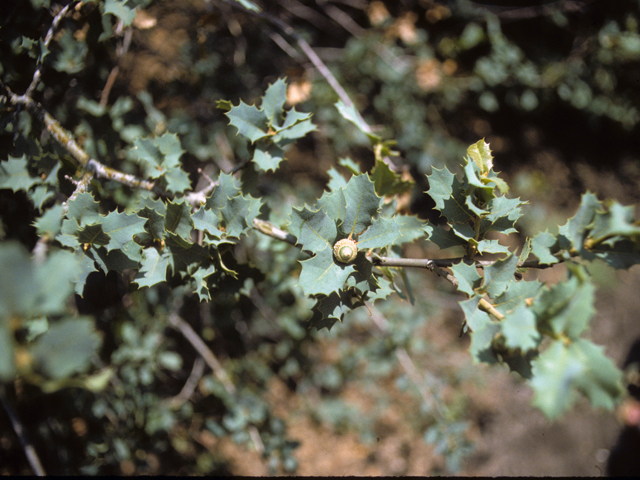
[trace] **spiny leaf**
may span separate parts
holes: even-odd
[[[481,175],[487,175],[493,167],[493,156],[489,144],[482,139],[467,148],[467,153],[477,167]]]
[[[102,229],[102,225],[98,224],[99,225],[89,225],[82,227],[78,230],[78,240],[81,244],[85,244],[101,246],[108,245],[110,241],[109,235],[105,234]]]
[[[277,128],[280,124],[284,104],[286,101],[286,83],[284,79],[280,78],[268,87],[262,99],[262,103],[261,107],[264,111],[267,122]]]
[[[140,287],[149,287],[162,282],[166,281],[167,268],[170,264],[168,255],[164,251],[161,255],[155,248],[151,247],[143,250],[143,259],[138,273],[134,281]]]
[[[95,223],[99,221],[100,217],[98,209],[99,204],[94,199],[92,193],[84,192],[79,194],[73,199],[69,200],[68,205],[68,217],[75,219],[78,225],[82,226]]]
[[[363,295],[367,295],[371,293],[377,292],[379,286],[378,279],[373,273],[373,264],[365,258],[364,254],[361,252],[356,258],[353,264],[354,272],[348,276],[343,289],[348,289],[356,291]]]
[[[301,210],[293,208],[289,230],[297,239],[298,244],[302,245],[304,249],[314,253],[328,248],[332,248],[337,236],[337,229],[334,221],[322,209],[317,211],[309,210],[306,206]]]
[[[342,291],[338,292],[333,292],[328,295],[321,295],[317,297],[317,301],[312,310],[313,314],[309,321],[309,326],[320,330],[323,328],[330,330],[335,323],[343,320],[345,314],[351,310],[363,305],[364,303],[361,298],[355,295],[350,291]]]
[[[535,349],[539,345],[540,335],[536,327],[536,318],[532,311],[523,303],[521,303],[501,321],[501,331],[505,339],[506,347],[510,349],[519,349],[524,352]]]
[[[550,419],[556,418],[570,408],[577,398],[578,391],[582,392],[594,405],[611,410],[622,393],[622,374],[615,366],[602,352],[602,347],[597,346],[584,339],[578,339],[567,345],[560,341],[556,341],[533,362],[533,377],[531,384],[534,391],[533,404],[539,408]]]
[[[508,247],[499,244],[498,240],[485,240],[478,241],[476,247],[478,253],[481,254],[489,253],[494,254],[499,253],[503,253],[510,254]]]
[[[60,231],[63,217],[64,217],[64,208],[60,203],[50,208],[33,223],[39,236],[48,236],[53,239]]]
[[[493,339],[500,330],[500,325],[492,320],[488,314],[478,309],[477,306],[481,297],[476,296],[470,299],[459,303],[465,315],[465,319],[471,331],[471,339],[470,352],[474,361],[492,364],[498,361],[492,347]]]
[[[199,264],[196,264],[192,276],[192,282],[193,293],[197,293],[200,301],[208,301],[211,299],[207,279],[216,272],[215,265],[210,265],[206,268],[201,268]]]
[[[103,231],[110,237],[110,241],[106,247],[108,251],[121,248],[127,243],[133,240],[133,236],[144,232],[144,226],[147,220],[136,215],[131,215],[115,211],[108,214],[101,222]]]
[[[175,193],[183,193],[191,188],[191,183],[188,175],[181,167],[169,168],[163,177],[167,183],[167,191]]]
[[[428,237],[428,239],[441,249],[445,249],[453,247],[463,247],[468,243],[456,235],[453,230],[440,227],[429,223],[423,227]]]
[[[344,220],[346,216],[347,205],[347,201],[345,196],[343,187],[341,187],[331,192],[325,192],[317,202],[316,207],[321,209],[328,213],[330,217],[335,223],[336,225],[340,225]],[[345,186],[346,188],[346,181]]]
[[[531,362],[538,356],[538,352],[535,350],[528,351],[525,353],[519,349],[511,350],[500,351],[499,354],[500,360],[506,364],[512,372],[517,372],[522,377],[529,380],[533,377]]]
[[[206,248],[197,244],[188,242],[181,237],[168,231],[165,240],[165,249],[174,275],[180,272],[186,272],[189,265],[198,264],[205,268],[212,262],[211,252]]]
[[[249,139],[253,143],[268,136],[267,130],[268,126],[268,119],[264,110],[259,109],[255,106],[248,105],[241,101],[238,106],[233,106],[230,111],[224,113],[230,120],[230,124],[238,129],[239,134]]]
[[[345,235],[358,235],[371,225],[373,218],[377,213],[382,199],[376,195],[374,185],[367,174],[356,176],[352,176],[347,185],[343,190],[346,201],[346,208],[345,217],[343,221],[339,226],[340,231]],[[327,212],[329,216],[332,216],[332,212]]]
[[[170,201],[166,203],[167,210],[164,222],[165,229],[180,236],[187,241],[191,241],[191,232],[194,228],[194,224],[191,218],[190,211],[190,206],[182,199],[174,203]]]
[[[455,277],[458,281],[458,290],[466,294],[470,297],[474,296],[476,288],[480,287],[482,280],[482,276],[477,271],[476,267],[473,265],[467,265],[464,261],[452,266],[451,269]]]
[[[332,249],[328,247],[323,250],[318,251],[315,256],[307,260],[301,261],[302,267],[299,279],[299,284],[303,291],[307,295],[315,295],[319,294],[328,295],[341,289],[350,274],[354,272],[354,266],[351,264],[347,265],[334,262]]]
[[[475,217],[467,206],[462,183],[445,167],[440,170],[433,168],[432,174],[428,176],[430,188],[427,192],[436,203],[436,208],[448,219],[450,223],[465,223]]]
[[[83,298],[83,293],[86,280],[90,273],[94,272],[99,270],[95,267],[95,262],[91,255],[95,252],[95,249],[89,249],[86,253],[82,252],[78,253],[80,256],[78,277],[74,287],[75,293]]]
[[[514,225],[521,215],[521,206],[527,202],[521,202],[518,198],[512,199],[503,196],[495,198],[489,202],[487,206],[488,214],[484,216],[481,222],[480,229],[481,234],[483,235],[490,230],[496,231],[505,234],[516,232]]]
[[[421,228],[424,224],[416,216],[397,215],[390,218],[386,217],[382,217],[373,220],[372,225],[359,237],[358,248],[363,249],[378,248],[402,244],[423,236],[423,232]]]
[[[587,192],[581,197],[581,204],[576,214],[563,226],[559,230],[559,234],[567,238],[572,246],[578,251],[582,253],[584,249],[584,241],[588,233],[587,229],[594,219],[597,211],[601,210],[601,204],[593,193]]]
[[[268,144],[261,142],[259,142],[254,152],[253,161],[260,170],[265,171],[274,171],[278,168],[280,163],[284,160],[284,151],[277,144]]]
[[[402,180],[400,175],[392,171],[387,163],[379,159],[376,159],[376,163],[372,171],[371,176],[375,186],[376,193],[380,196],[388,196],[403,193],[408,191],[413,187],[414,182]]]
[[[227,203],[228,199],[235,197],[241,193],[241,188],[239,180],[229,174],[222,173],[218,178],[218,184],[214,189],[210,196],[208,197],[205,205],[207,209],[210,209],[216,211],[222,208]]]
[[[85,255],[98,264],[101,270],[105,272],[114,271],[123,274],[126,269],[137,269],[142,260],[141,247],[133,242],[132,243],[125,245],[130,248],[107,251],[105,248],[96,248],[88,250]],[[134,246],[129,247],[130,244]]]
[[[545,232],[541,232],[532,238],[531,243],[531,253],[539,259],[540,264],[546,264],[550,265],[559,262],[558,258],[552,254],[558,251],[557,242],[557,238],[546,230]]]
[[[606,202],[607,211],[597,211],[594,219],[591,225],[591,229],[589,233],[589,239],[591,244],[605,242],[607,238],[619,236],[631,239],[637,239],[640,235],[640,227],[635,220],[633,206],[623,206],[616,201]]]
[[[240,195],[230,199],[220,210],[224,225],[227,237],[238,237],[245,233],[252,225],[253,219],[258,215],[260,207],[260,200],[252,197],[247,197]]]
[[[163,177],[167,183],[167,190],[171,192],[182,192],[190,188],[190,182],[188,176],[181,168],[180,158],[184,152],[177,135],[168,132],[159,137],[151,138],[139,138],[134,141],[134,146],[128,151],[128,155],[138,160],[144,168],[146,176],[156,179]]]
[[[163,238],[165,233],[165,223],[166,207],[164,203],[161,201],[162,209],[149,208],[145,207],[136,213],[141,217],[147,219],[144,226],[146,232],[150,233],[154,239],[159,240]]]
[[[499,260],[490,266],[484,268],[484,280],[482,288],[482,291],[488,293],[491,298],[495,298],[506,290],[511,283],[515,282],[514,276],[517,266],[518,258],[513,255],[509,255],[507,258]]]
[[[556,334],[562,334],[574,339],[579,337],[588,327],[589,321],[595,312],[594,305],[594,298],[595,288],[590,281],[581,281],[577,276],[573,276],[566,281],[561,282],[546,290],[536,299],[533,309],[537,316],[539,325],[549,329]]]
[[[272,141],[283,147],[288,144],[297,139],[304,137],[306,134],[316,130],[316,126],[311,121],[311,113],[306,113],[298,112],[294,109],[292,109],[287,112],[283,125],[281,127],[277,127],[275,135],[272,137]]]
[[[41,179],[35,176],[31,176],[28,170],[28,162],[26,154],[18,158],[16,158],[9,156],[8,160],[0,162],[0,189],[10,189],[16,192],[20,190],[28,191],[34,185],[41,183]]]
[[[540,293],[543,286],[539,281],[535,280],[531,281],[524,281],[512,282],[509,286],[509,288],[500,295],[494,298],[492,303],[497,310],[505,315],[509,313],[527,300],[531,301]]]
[[[220,223],[220,218],[209,209],[202,207],[191,216],[195,229],[206,232],[215,237],[219,238],[225,233],[218,229]]]
[[[468,159],[464,168],[465,179],[467,183],[466,188],[466,192],[468,196],[466,204],[472,210],[479,216],[483,215],[487,211],[482,207],[476,203],[485,204],[495,197],[494,187],[483,182],[481,180],[478,176],[479,168],[474,162]]]

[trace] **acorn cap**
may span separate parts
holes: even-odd
[[[335,243],[333,247],[334,256],[339,262],[347,264],[353,262],[356,257],[358,252],[357,245],[355,241],[349,238],[344,238]]]

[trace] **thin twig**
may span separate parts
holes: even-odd
[[[353,105],[353,103],[349,96],[328,68],[311,47],[307,41],[301,36],[290,26],[275,16],[263,11],[257,12],[249,10],[244,11],[264,19],[274,25],[289,37],[291,37],[319,72],[327,81],[345,105],[349,107]],[[357,110],[355,111],[361,126],[368,132],[371,130],[369,125],[362,118]]]
[[[35,449],[26,436],[25,431],[20,420],[5,398],[4,386],[0,385],[0,400],[12,424],[13,428],[21,443],[30,466],[36,476],[45,476],[46,474]]]
[[[54,18],[45,38],[39,59],[31,82],[24,94],[25,96],[30,97],[36,88],[40,80],[44,63],[44,52],[53,38],[53,34],[59,23],[72,7],[75,7],[79,0],[74,0],[61,9]]]
[[[168,399],[164,400],[164,402],[170,409],[176,409],[183,405],[192,395],[197,387],[198,383],[204,372],[205,363],[202,357],[198,356],[195,360],[191,372],[180,393]]]
[[[213,353],[207,346],[202,339],[193,329],[189,324],[176,313],[182,301],[176,301],[173,312],[169,314],[168,318],[170,325],[177,329],[184,337],[196,350],[211,369],[224,387],[228,394],[234,396],[237,392],[236,388],[229,378],[226,372]],[[265,448],[260,436],[259,432],[253,424],[248,427],[250,436],[258,452],[263,455]]]
[[[230,395],[234,395],[237,391],[235,386],[229,378],[226,372],[212,351],[207,346],[201,338],[193,329],[189,324],[176,313],[172,311],[168,318],[170,325],[177,329],[196,350],[212,370],[217,378],[223,385],[225,389]]]
[[[102,108],[107,106],[109,94],[115,82],[116,77],[119,73],[119,66],[117,63],[111,71],[106,82],[101,94],[100,102],[99,103]],[[129,27],[125,29],[122,43],[117,50],[118,58],[118,63],[119,63],[128,50],[131,42],[132,32],[132,28]],[[119,20],[118,25],[118,30],[122,29],[123,20]]]
[[[198,171],[207,182],[206,186],[200,190],[195,192],[191,192],[185,195],[185,199],[187,203],[191,205],[192,207],[196,207],[205,204],[208,196],[215,188],[219,184],[219,180],[212,180],[207,174],[202,171],[202,169],[198,169]]]
[[[400,364],[410,380],[414,383],[426,405],[430,407],[435,407],[441,417],[444,417],[443,407],[435,396],[423,381],[415,364],[404,347],[395,347],[395,354]],[[370,304],[368,304],[374,324],[379,328],[382,333],[389,334],[389,325],[388,321],[377,308]]]
[[[296,237],[280,229],[271,223],[267,221],[262,220],[255,218],[253,222],[255,228],[262,233],[278,240],[283,241],[292,245],[296,246],[297,241]]]

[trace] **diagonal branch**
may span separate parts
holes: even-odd
[[[396,357],[408,377],[414,384],[421,395],[422,399],[429,408],[435,408],[441,417],[445,417],[444,407],[428,386],[424,382],[415,364],[407,351],[404,347],[395,347],[395,353]],[[370,309],[372,319],[381,332],[385,334],[389,334],[389,322],[377,308],[370,304],[366,306]]]
[[[202,339],[185,320],[180,317],[177,313],[182,300],[176,300],[174,303],[174,309],[169,315],[168,319],[171,326],[179,331],[184,337],[196,350],[200,355],[206,364],[213,370],[214,374],[223,385],[226,391],[232,396],[236,394],[237,390],[235,386],[231,381],[226,372],[212,351],[208,347]],[[248,427],[250,436],[257,450],[261,454],[264,452],[265,448],[256,425],[251,425]]]
[[[179,331],[185,338],[195,349],[213,371],[215,375],[222,384],[227,392],[231,395],[236,394],[236,388],[229,378],[226,372],[212,351],[207,346],[201,338],[193,329],[189,324],[176,313],[172,312],[168,318],[170,325]]]
[[[306,40],[291,27],[274,15],[261,11],[245,10],[245,12],[259,17],[267,21],[278,28],[286,35],[294,40],[297,45],[334,90],[338,96],[347,107],[352,106],[353,103],[349,96],[327,66],[315,52]],[[369,126],[360,115],[356,108],[355,112],[362,127],[369,132],[371,131]],[[282,43],[272,36],[278,45]]]
[[[85,168],[99,178],[104,178],[115,181],[134,188],[139,188],[149,190],[155,190],[155,186],[153,182],[146,181],[104,165],[90,156],[73,138],[41,105],[25,94],[20,96],[13,93],[6,85],[2,85],[8,93],[10,102],[14,105],[23,105],[41,119],[46,129],[65,150],[77,161],[79,165]]]
[[[5,398],[5,393],[4,386],[0,384],[0,400],[11,422],[13,428],[21,443],[30,466],[36,476],[45,476],[46,474],[35,449],[26,436],[22,423]]]
[[[56,14],[48,31],[45,37],[38,62],[31,82],[24,94],[25,97],[30,97],[35,90],[40,80],[44,63],[44,53],[51,41],[54,33],[59,23],[66,14],[79,3],[79,0],[74,0],[65,6]]]

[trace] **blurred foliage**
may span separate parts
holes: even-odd
[[[332,193],[346,188],[340,172],[374,172],[375,195],[398,196],[382,213],[412,212],[442,223],[426,192],[426,174],[463,173],[459,163],[470,143],[486,136],[505,167],[532,146],[521,140],[523,124],[532,125],[570,161],[581,154],[591,163],[615,162],[638,148],[639,4],[601,1],[550,2],[543,7],[502,8],[466,1],[261,2],[114,0],[75,2],[46,47],[43,41],[60,4],[46,0],[0,4],[0,78],[18,95],[27,89],[39,64],[43,75],[32,97],[70,132],[93,158],[120,171],[155,179],[172,194],[205,188],[209,177],[220,181],[214,197],[192,216],[183,200],[155,201],[150,195],[117,182],[92,180],[91,189],[68,202],[68,216],[61,205],[74,192],[77,167],[41,126],[38,116],[12,105],[0,93],[0,220],[0,310],[0,377],[6,381],[21,373],[8,392],[49,474],[233,474],[219,447],[225,439],[260,450],[270,473],[295,472],[297,439],[289,437],[286,423],[267,398],[279,381],[302,401],[301,412],[342,432],[356,430],[364,443],[374,441],[387,408],[407,389],[402,418],[446,460],[444,468],[422,473],[454,473],[470,449],[464,393],[440,397],[438,391],[474,382],[452,365],[421,376],[436,397],[428,402],[406,375],[398,373],[395,352],[402,348],[424,364],[444,354],[419,332],[443,308],[423,294],[414,303],[389,300],[378,307],[389,323],[388,331],[373,333],[366,308],[333,318],[331,332],[307,329],[312,303],[298,283],[300,252],[250,228],[254,216],[285,226],[292,213],[318,201],[328,180]],[[288,25],[311,44],[349,94],[371,131],[350,113],[331,88],[295,47],[295,39],[247,9],[256,6]],[[197,375],[196,351],[168,322],[179,303],[179,313],[222,361],[237,391],[233,395],[209,369]],[[2,454],[3,473],[27,473],[16,440]],[[351,384],[362,388],[377,403],[371,411],[342,397]],[[617,205],[603,212],[599,229],[632,223]],[[535,365],[551,380],[536,391],[562,391],[564,381],[538,361]],[[544,192],[554,172],[541,171],[520,181]],[[257,129],[248,129],[228,109],[250,105]],[[44,261],[29,256],[42,238],[59,242]],[[565,288],[593,295],[581,269]],[[549,360],[571,365],[575,358],[558,346],[546,351]],[[285,150],[291,138],[275,117],[287,111],[297,144]],[[201,248],[211,253],[204,274],[191,267]],[[196,389],[183,401],[178,394],[192,375],[198,376]],[[601,359],[600,353],[581,343],[570,353]],[[528,340],[504,330],[505,339],[526,350]],[[474,343],[471,352],[477,357],[489,352],[495,345]],[[237,184],[226,174],[250,161]],[[542,235],[532,248],[539,253],[554,243]],[[419,292],[425,281],[404,276],[407,287]],[[205,247],[190,242],[191,227],[201,232]],[[407,177],[394,174],[402,170],[416,181],[410,202]],[[411,299],[397,277],[389,288]],[[566,317],[565,312],[548,320],[552,329]],[[397,158],[383,139],[396,139]],[[608,393],[590,391],[605,406]],[[111,228],[131,219],[128,231]],[[555,290],[547,290],[545,299],[553,303]],[[573,401],[575,382],[564,400]],[[461,268],[455,276],[474,278]],[[581,318],[592,314],[587,301]],[[397,245],[386,254],[400,255]]]

